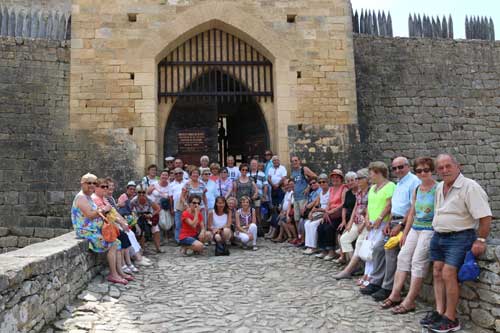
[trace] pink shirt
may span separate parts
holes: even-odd
[[[329,209],[337,208],[337,207],[341,206],[342,202],[342,193],[347,189],[346,185],[342,185],[337,189],[335,191],[333,187],[330,188],[329,203]]]
[[[91,195],[91,197],[95,204],[100,208],[105,207],[103,206],[109,205],[109,203],[107,199],[105,197],[101,198],[99,198],[95,193]]]

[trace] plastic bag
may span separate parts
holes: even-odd
[[[361,246],[358,254],[361,259],[366,262],[367,261],[372,261],[373,249],[374,244],[372,240],[367,239],[365,240],[364,240]]]

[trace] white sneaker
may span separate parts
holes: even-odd
[[[129,266],[128,267],[131,271],[135,273],[139,272],[139,271],[133,264]]]
[[[253,246],[252,249],[253,251],[257,251],[258,249],[258,247],[257,246]]]
[[[325,256],[324,256],[323,260],[330,261],[334,259],[336,257],[328,255],[327,255]]]
[[[318,253],[320,254],[316,254],[315,257],[321,259],[325,258],[327,255],[323,253]]]
[[[303,254],[307,255],[311,255],[315,252],[310,248],[309,248],[305,250],[304,249]]]
[[[122,267],[122,271],[127,274],[132,274],[132,272],[129,268],[129,267],[125,265],[123,266]]]
[[[144,260],[145,258],[144,259],[140,261],[136,261],[135,264],[137,264],[139,266],[143,266],[147,267],[152,265],[153,264],[149,261]]]

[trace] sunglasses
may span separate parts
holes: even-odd
[[[328,183],[325,181],[320,181],[317,183],[321,184]]]
[[[95,182],[86,182],[87,185],[94,185],[94,186],[98,184]]]
[[[357,177],[354,179],[359,180],[366,179],[366,177]]]
[[[194,205],[198,205],[201,203],[199,202],[195,201],[197,202],[194,201],[190,203]]]
[[[308,184],[311,185],[317,184],[317,182],[315,181]]]
[[[144,194],[147,192],[143,191],[140,191],[136,193],[140,194]]]
[[[415,172],[418,174],[423,173],[421,172],[427,173],[431,172],[431,169],[429,168],[417,168],[419,169],[415,169]]]
[[[391,169],[393,170],[391,171],[402,170],[404,169],[406,165],[404,163],[403,165],[395,166],[394,165]]]
[[[99,186],[101,189],[107,189],[110,187],[107,185],[103,185]]]
[[[203,175],[207,175],[210,176],[212,174],[210,173],[203,173]]]
[[[246,171],[247,173],[248,169],[244,168],[240,170],[242,171]]]

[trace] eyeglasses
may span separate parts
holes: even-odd
[[[415,169],[415,172],[418,174],[423,173],[421,172],[427,173],[431,172],[431,169],[429,168],[418,168],[420,169]]]
[[[194,201],[190,203],[194,205],[199,205],[200,203],[201,202]]]
[[[328,183],[325,181],[320,181],[317,183],[321,184]]]
[[[108,189],[108,185],[102,185],[98,187],[102,188],[100,189]]]
[[[87,185],[94,185],[94,186],[98,184],[95,182],[86,182]]]
[[[366,179],[366,177],[357,177],[354,179],[359,180]]]
[[[393,172],[394,171],[395,171],[399,169],[399,170],[403,170],[405,168],[406,164],[402,164],[404,165],[394,166],[391,168]]]

